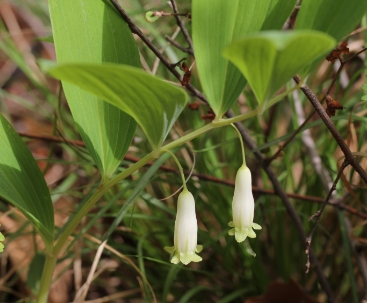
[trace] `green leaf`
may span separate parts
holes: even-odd
[[[37,252],[33,258],[29,267],[28,275],[27,276],[27,286],[31,289],[32,293],[36,295],[37,294],[39,290],[39,286],[42,274],[42,273],[46,258],[45,254],[41,253],[42,252]]]
[[[262,31],[267,30],[281,29],[293,10],[297,2],[297,0],[272,0],[269,5],[269,9],[265,20],[263,24],[261,29]]]
[[[237,68],[225,58],[222,55],[223,49],[231,43],[236,40],[251,32],[259,31],[262,27],[274,29],[280,29],[283,25],[294,5],[295,0],[234,0],[230,1],[214,0],[193,0],[192,11],[193,42],[194,42],[196,62],[202,87],[210,104],[218,119],[228,110],[237,99],[246,84],[246,81]],[[266,16],[270,18],[264,23]]]
[[[278,90],[298,72],[314,60],[324,54],[335,45],[335,40],[329,36],[323,33],[314,31],[294,31],[290,32],[274,31],[269,31],[253,34],[249,34],[246,38],[234,43],[225,49],[224,56],[233,62],[241,71],[245,76],[251,87],[260,105],[265,109],[266,103]]]
[[[295,29],[310,29],[325,32],[339,41],[353,30],[361,20],[364,15],[367,11],[367,1],[355,0],[303,0],[297,18]]]
[[[105,62],[120,63],[140,67],[138,51],[134,40],[128,27],[108,1],[94,0],[50,0],[49,5],[58,63],[73,62],[100,63]],[[63,83],[63,88],[75,122],[88,150],[101,173],[103,179],[108,179],[119,165],[129,146],[135,132],[136,124],[132,118],[112,105],[107,103],[75,86],[68,83]]]
[[[187,96],[183,89],[167,83],[139,69],[127,66],[115,64],[62,64],[57,67],[50,69],[49,72],[53,77],[72,83],[101,98],[114,105],[130,115],[137,121],[145,133],[154,150],[158,156],[158,151],[171,128],[186,104]]]
[[[53,243],[54,217],[53,207],[49,191],[43,176],[37,164],[32,155],[24,143],[6,119],[0,113],[0,197],[6,200],[15,206],[23,213],[39,232],[46,247],[48,253],[52,255]]]

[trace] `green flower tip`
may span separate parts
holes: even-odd
[[[231,236],[235,236],[236,241],[239,243],[244,241],[247,237],[252,238],[256,238],[256,235],[253,229],[257,230],[261,230],[262,228],[259,224],[255,223],[252,223],[251,227],[243,227],[245,226],[235,227],[232,220],[228,224],[228,226],[233,227],[233,228],[228,231],[228,234]]]
[[[197,245],[195,249],[195,251],[185,252],[177,252],[174,246],[170,247],[164,247],[164,250],[170,253],[174,253],[173,257],[171,258],[170,262],[174,264],[179,264],[177,263],[181,262],[185,265],[189,264],[191,262],[198,262],[202,261],[202,259],[199,255],[195,254],[198,253],[202,251],[203,247],[202,245]]]

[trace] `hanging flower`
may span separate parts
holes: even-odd
[[[196,254],[202,250],[202,245],[197,245],[197,221],[195,211],[195,203],[193,195],[186,189],[184,189],[178,198],[177,208],[177,212],[175,224],[174,239],[174,247],[165,247],[164,249],[168,252],[174,254],[171,260],[171,263],[177,264],[181,262],[186,265],[192,262],[198,262],[202,260],[202,258]]]
[[[235,183],[235,188],[233,200],[232,205],[233,217],[233,221],[229,222],[229,226],[234,228],[229,230],[228,234],[232,236],[234,235],[237,242],[242,242],[248,237],[253,238],[257,237],[253,229],[260,230],[261,228],[260,224],[253,223],[254,213],[254,199],[252,194],[252,190],[251,173],[249,169],[246,165],[242,165],[238,171],[236,176]]]

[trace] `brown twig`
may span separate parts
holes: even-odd
[[[349,164],[348,160],[345,160],[342,164],[337,176],[334,181],[324,202],[320,210],[316,212],[313,216],[311,216],[309,220],[316,218],[316,221],[308,237],[307,237],[305,242],[306,246],[306,251],[305,249],[307,259],[306,264],[306,273],[310,272],[309,271],[310,265],[310,256],[309,258],[310,248],[311,244],[313,235],[319,222],[325,208],[328,203],[328,202],[331,197],[332,193],[336,190],[336,186],[339,180],[342,175],[344,170]]]
[[[338,69],[333,78],[332,82],[329,87],[326,93],[325,92],[325,96],[329,94],[343,68],[344,68],[345,64],[363,52],[367,50],[367,48],[363,48],[363,49],[349,57],[350,58],[345,59],[345,60],[340,57],[339,56],[340,65]]]
[[[61,143],[65,143],[77,146],[85,147],[85,143],[83,141],[77,140],[65,139],[61,137],[57,137],[52,135],[48,135],[44,134],[44,135],[35,134],[31,134],[22,132],[18,132],[18,133],[21,137],[25,137],[37,140],[47,141],[52,142]]]
[[[175,17],[177,24],[180,28],[189,46],[188,48],[191,55],[194,56],[194,50],[193,43],[191,37],[181,19],[179,15],[179,14],[175,0],[170,0],[172,7],[173,10],[175,14]]]
[[[274,154],[274,155],[266,159],[266,161],[269,165],[274,159],[276,159],[279,155],[285,148],[295,137],[298,133],[300,133],[305,125],[309,122],[312,117],[316,112],[317,111],[313,110],[306,119],[292,134],[285,142],[278,147],[278,149]],[[363,48],[363,49],[344,60],[343,59],[339,57],[340,65],[334,76],[332,81],[327,90],[325,94],[320,102],[322,104],[325,100],[326,96],[330,93],[339,75],[347,62],[348,62],[363,52],[367,50],[367,48]]]
[[[162,54],[151,42],[141,31],[135,24],[121,7],[117,1],[118,0],[110,0],[110,1],[124,20],[128,25],[132,33],[140,37],[142,40],[153,52],[161,61],[172,74],[181,82],[182,78],[180,74],[175,69],[175,68]],[[195,96],[200,99],[206,102],[207,101],[204,95],[198,90],[189,82],[185,87]]]
[[[181,45],[170,37],[166,35],[165,38],[165,39],[178,49],[191,55],[194,56],[194,54],[190,48],[186,48]]]
[[[280,154],[290,142],[292,142],[295,137],[300,133],[305,125],[309,122],[312,117],[316,112],[317,111],[313,111],[304,121],[292,134],[284,143],[279,146],[277,151],[271,157],[267,158],[266,157],[265,163],[268,165],[275,159],[279,157]]]
[[[319,115],[322,120],[331,133],[344,154],[345,158],[348,162],[358,173],[365,183],[367,183],[367,173],[360,165],[356,160],[353,155],[349,148],[337,130],[330,118],[327,114],[319,101],[317,97],[307,85],[303,85],[301,88],[302,91],[313,106],[316,111]],[[297,84],[300,83],[300,79],[297,75],[293,79]]]

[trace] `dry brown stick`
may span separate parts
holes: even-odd
[[[170,37],[166,35],[165,38],[166,40],[178,49],[191,55],[194,56],[194,55],[191,50],[190,48],[186,48],[181,45]]]
[[[319,101],[317,97],[307,85],[303,85],[301,88],[302,91],[311,103],[318,114],[322,120],[333,136],[345,156],[345,158],[349,163],[357,172],[367,185],[367,175],[366,171],[362,168],[353,155],[348,146],[343,139],[337,130],[335,126],[326,112]],[[293,78],[298,85],[300,83],[300,79],[298,75]]]
[[[302,131],[303,128],[309,121],[316,112],[317,111],[313,110],[302,124],[292,133],[291,137],[287,139],[284,143],[279,146],[277,151],[270,157],[266,159],[267,163],[269,164],[275,159],[279,156],[279,155],[285,148],[294,138],[298,133]],[[343,68],[347,62],[348,62],[363,52],[367,50],[367,48],[363,48],[363,49],[356,53],[351,56],[345,60],[343,60],[339,58],[341,64],[338,69],[334,76],[332,81],[327,90],[324,96],[320,102],[323,103],[325,99],[325,98],[330,92]]]
[[[275,159],[276,159],[289,143],[292,142],[295,137],[301,132],[303,128],[309,121],[316,112],[314,110],[292,134],[284,143],[279,146],[277,151],[270,157],[265,159],[266,164],[268,165]]]
[[[323,212],[327,204],[331,197],[332,193],[336,190],[336,186],[339,180],[342,175],[344,170],[349,164],[348,160],[345,160],[342,164],[337,176],[334,181],[323,204],[320,210],[310,218],[310,220],[316,217],[316,221],[309,235],[306,239],[306,255],[307,259],[306,264],[306,273],[310,272],[309,271],[310,266],[309,253],[313,235],[319,222]]]
[[[182,78],[181,76],[175,68],[175,65],[170,63],[162,54],[151,42],[141,31],[135,24],[121,7],[117,1],[118,0],[110,0],[118,12],[124,20],[128,25],[132,33],[138,35],[142,40],[153,52],[161,61],[172,74],[181,82]],[[207,101],[205,96],[190,83],[188,83],[185,87],[195,96],[200,99],[206,102]]]
[[[181,19],[179,15],[179,14],[175,0],[170,0],[172,7],[173,11],[174,11],[177,24],[180,28],[186,40],[189,45],[188,49],[188,53],[194,56],[194,50],[193,43],[191,37]]]
[[[340,57],[339,56],[340,65],[334,77],[333,78],[332,82],[329,87],[326,93],[325,92],[325,96],[329,94],[337,79],[343,68],[347,62],[348,62],[363,52],[367,50],[367,48],[364,48],[358,52],[354,54],[350,57],[345,60],[344,60]]]

